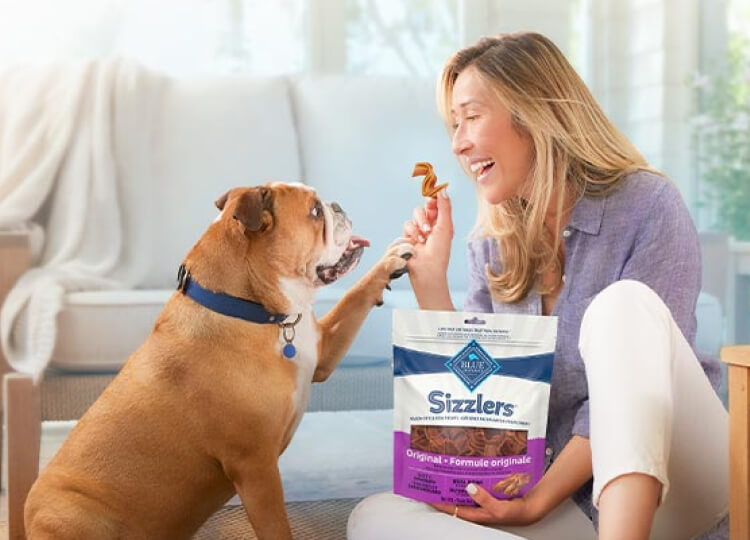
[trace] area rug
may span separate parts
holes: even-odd
[[[345,540],[347,519],[352,510],[361,499],[352,498],[350,499],[334,499],[315,501],[303,501],[287,503],[287,511],[294,540]],[[211,517],[195,535],[193,540],[251,540],[257,538],[250,525],[242,506],[226,506]]]

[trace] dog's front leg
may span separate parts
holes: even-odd
[[[412,255],[413,249],[410,243],[404,239],[399,239],[390,245],[385,254],[377,264],[345,294],[342,298],[319,322],[321,333],[319,359],[313,378],[313,382],[321,382],[328,378],[349,348],[372,306],[383,305],[383,291],[391,280],[405,273],[407,261]]]
[[[236,490],[240,497],[250,522],[259,540],[293,540],[286,512],[282,484],[277,459],[271,456],[265,460],[254,460],[250,463],[226,471],[233,482]]]

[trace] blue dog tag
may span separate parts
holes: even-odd
[[[290,359],[294,357],[296,353],[296,347],[291,343],[287,343],[283,348],[283,353],[286,358],[290,358]]]

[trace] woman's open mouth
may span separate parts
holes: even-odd
[[[481,183],[486,177],[494,165],[496,163],[492,160],[484,160],[484,161],[473,163],[470,167],[471,172],[475,175],[475,178],[478,183]]]

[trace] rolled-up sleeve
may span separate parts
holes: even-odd
[[[572,435],[577,435],[589,439],[589,401],[587,398],[579,407],[574,418],[574,421],[572,431]]]
[[[493,311],[491,297],[488,285],[488,280],[485,271],[486,266],[489,260],[489,240],[485,239],[476,239],[468,242],[467,249],[467,258],[469,266],[469,278],[466,297],[463,308],[464,311],[480,312],[485,313]]]

